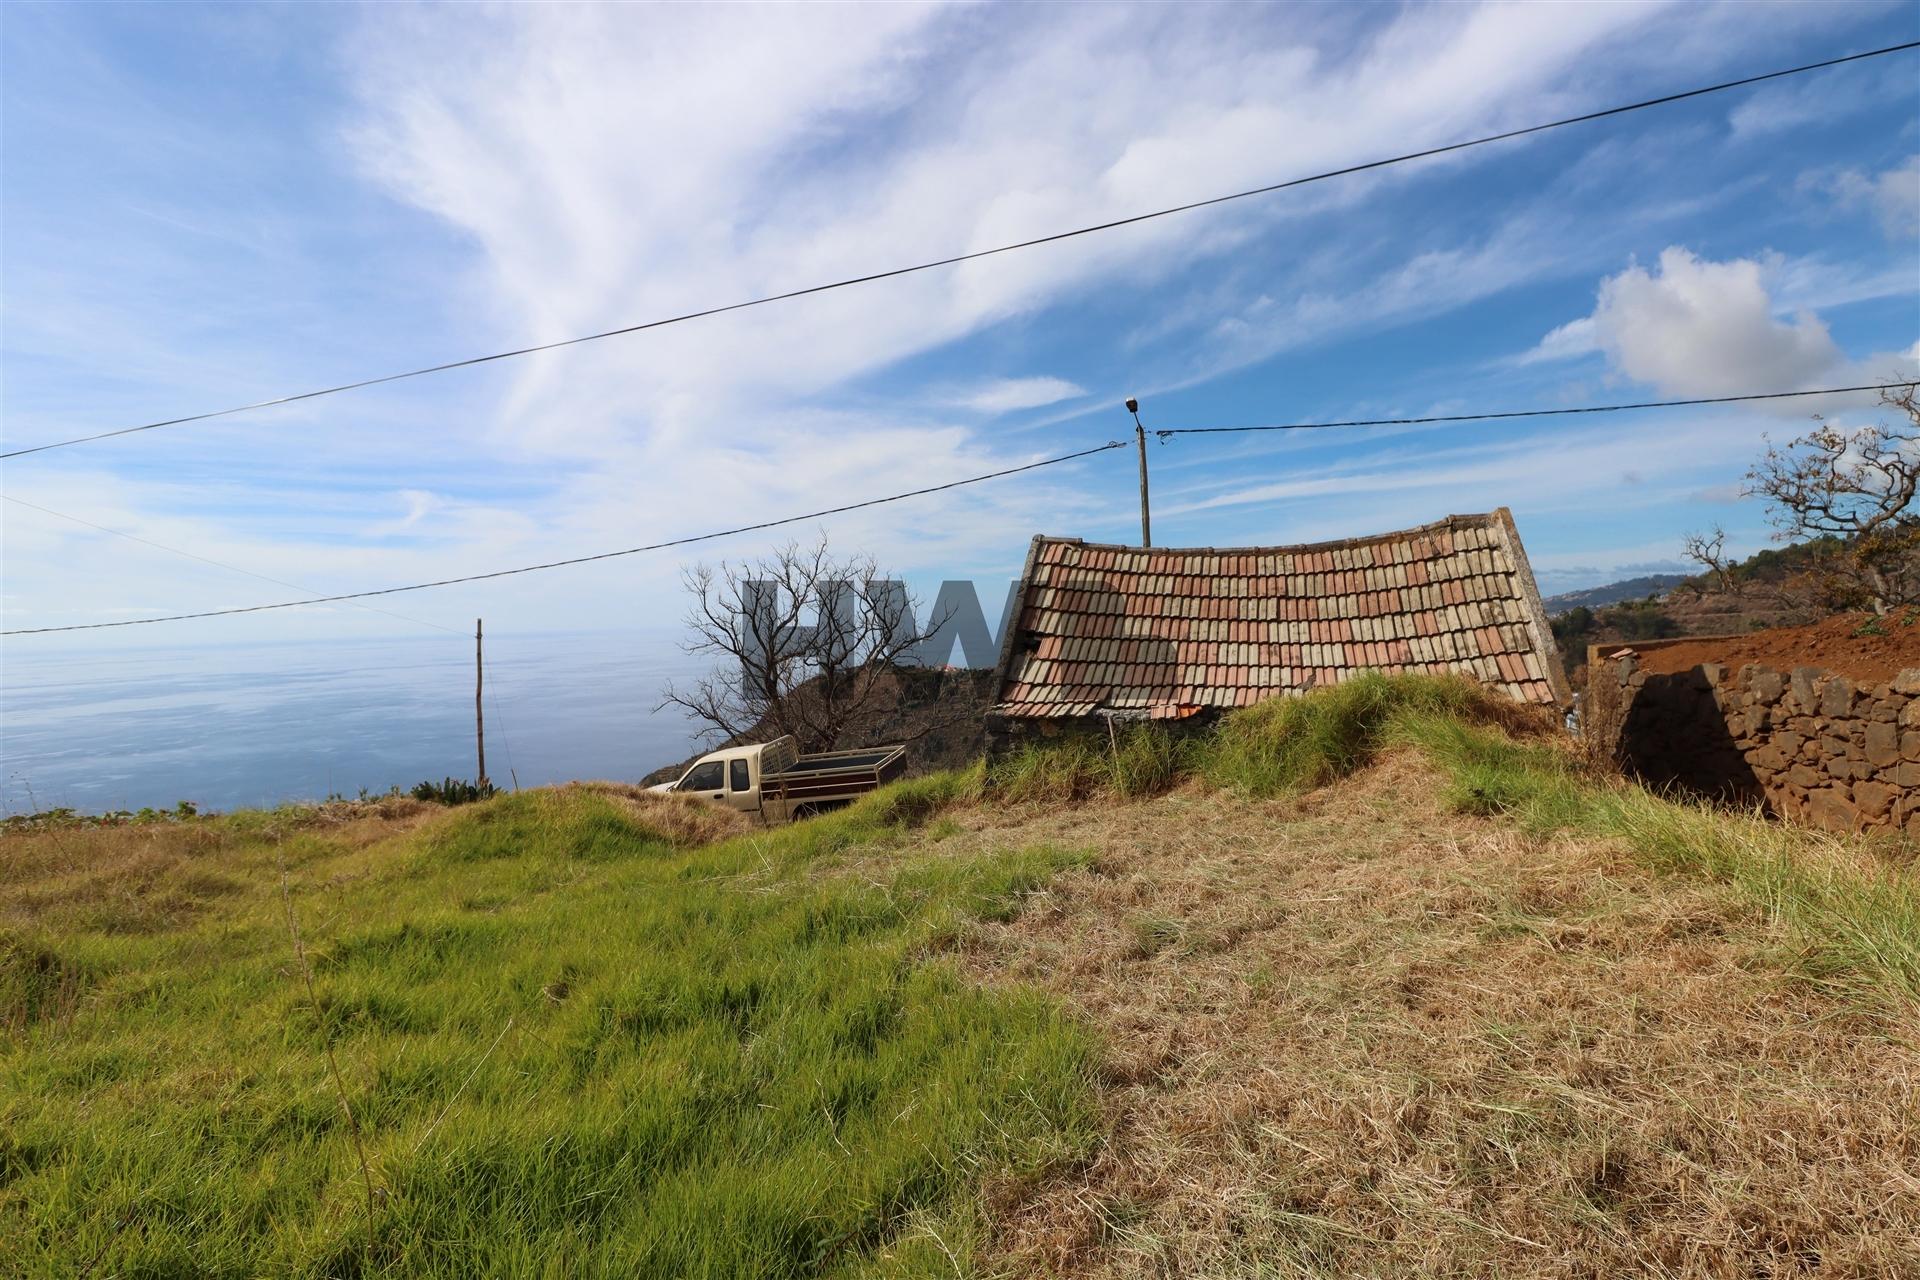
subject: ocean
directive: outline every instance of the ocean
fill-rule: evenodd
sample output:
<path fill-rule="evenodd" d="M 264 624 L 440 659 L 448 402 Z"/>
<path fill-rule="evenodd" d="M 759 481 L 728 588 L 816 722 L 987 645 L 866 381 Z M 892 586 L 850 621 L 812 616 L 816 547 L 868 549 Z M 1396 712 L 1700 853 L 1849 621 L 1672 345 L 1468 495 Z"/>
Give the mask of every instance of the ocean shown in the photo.
<path fill-rule="evenodd" d="M 470 635 L 39 653 L 29 643 L 10 643 L 0 664 L 0 809 L 15 814 L 62 806 L 85 812 L 172 806 L 185 799 L 208 811 L 374 793 L 431 779 L 475 777 L 474 654 Z M 711 664 L 679 652 L 680 631 L 514 634 L 487 637 L 486 749 L 489 775 L 502 788 L 590 778 L 632 780 L 692 753 L 695 727 L 675 711 L 654 712 L 666 682 L 697 676 Z"/>

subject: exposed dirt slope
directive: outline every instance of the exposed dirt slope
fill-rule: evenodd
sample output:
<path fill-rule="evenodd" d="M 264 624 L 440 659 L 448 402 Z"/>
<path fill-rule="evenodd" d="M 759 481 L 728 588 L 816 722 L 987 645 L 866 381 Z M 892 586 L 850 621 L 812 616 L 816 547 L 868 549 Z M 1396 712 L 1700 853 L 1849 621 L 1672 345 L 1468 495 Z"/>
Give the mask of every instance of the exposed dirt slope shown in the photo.
<path fill-rule="evenodd" d="M 1920 611 L 1878 619 L 1869 614 L 1841 614 L 1810 625 L 1771 629 L 1723 639 L 1709 639 L 1644 650 L 1640 662 L 1644 670 L 1667 673 L 1679 672 L 1708 661 L 1735 667 L 1748 663 L 1760 663 L 1786 672 L 1801 665 L 1822 668 L 1860 680 L 1885 681 L 1905 668 L 1920 668 Z"/>

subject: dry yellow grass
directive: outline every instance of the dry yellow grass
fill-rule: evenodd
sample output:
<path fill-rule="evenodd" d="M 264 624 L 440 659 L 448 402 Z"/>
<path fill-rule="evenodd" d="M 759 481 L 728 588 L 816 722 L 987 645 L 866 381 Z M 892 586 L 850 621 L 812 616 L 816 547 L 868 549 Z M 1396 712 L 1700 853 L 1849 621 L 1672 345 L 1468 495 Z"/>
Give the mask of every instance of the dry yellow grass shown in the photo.
<path fill-rule="evenodd" d="M 608 797 L 630 816 L 680 847 L 695 847 L 715 842 L 756 829 L 759 823 L 747 814 L 691 796 L 652 792 L 643 787 L 617 782 L 594 781 L 569 784 L 560 790 L 581 789 Z"/>
<path fill-rule="evenodd" d="M 376 845 L 460 812 L 404 796 L 389 796 L 367 801 L 342 801 L 217 817 L 112 826 L 60 826 L 10 833 L 0 843 L 0 927 L 29 925 L 58 931 L 91 928 L 110 933 L 142 933 L 177 926 L 240 887 L 235 876 L 277 875 L 277 867 L 239 852 L 268 835 L 286 857 L 299 861 L 302 836 L 324 836 L 330 857 Z M 565 786 L 601 795 L 678 847 L 697 847 L 754 829 L 750 817 L 688 797 L 656 794 L 628 784 L 588 781 Z"/>
<path fill-rule="evenodd" d="M 1920 1052 L 1911 1023 L 1869 1013 L 1790 975 L 1786 937 L 1720 887 L 1650 875 L 1605 842 L 1530 838 L 1504 822 L 1442 813 L 1439 778 L 1405 753 L 1352 781 L 1292 802 L 1247 803 L 1192 789 L 1152 802 L 1014 815 L 973 812 L 954 853 L 1017 836 L 1096 848 L 1094 869 L 1057 878 L 1012 922 L 975 926 L 963 948 L 983 980 L 1041 985 L 1079 1008 L 1110 1045 L 1103 1083 L 1110 1134 L 1092 1162 L 1042 1186 L 999 1189 L 1000 1261 L 1006 1275 L 1209 1277 L 1285 1275 L 1770 1276 L 1920 1276 Z"/>
<path fill-rule="evenodd" d="M 177 926 L 238 887 L 233 876 L 260 869 L 235 854 L 267 832 L 297 842 L 301 835 L 324 833 L 331 845 L 351 849 L 366 848 L 440 816 L 447 811 L 402 795 L 367 801 L 341 801 L 240 815 L 112 826 L 59 826 L 9 833 L 0 842 L 0 927 L 32 925 L 57 931 L 95 929 L 108 933 L 142 933 Z"/>

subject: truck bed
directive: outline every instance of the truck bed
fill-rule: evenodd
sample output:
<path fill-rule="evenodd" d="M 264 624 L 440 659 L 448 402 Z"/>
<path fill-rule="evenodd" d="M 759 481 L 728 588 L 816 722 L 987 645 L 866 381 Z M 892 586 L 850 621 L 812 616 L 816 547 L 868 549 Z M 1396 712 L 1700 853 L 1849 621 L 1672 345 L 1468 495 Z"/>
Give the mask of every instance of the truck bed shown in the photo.
<path fill-rule="evenodd" d="M 885 747 L 803 755 L 796 762 L 778 776 L 789 778 L 805 773 L 848 768 L 876 768 L 893 756 L 901 754 L 900 746 Z"/>
<path fill-rule="evenodd" d="M 904 747 L 894 746 L 802 755 L 790 768 L 762 779 L 762 791 L 781 795 L 791 802 L 814 802 L 852 798 L 874 789 L 900 775 L 905 767 Z"/>

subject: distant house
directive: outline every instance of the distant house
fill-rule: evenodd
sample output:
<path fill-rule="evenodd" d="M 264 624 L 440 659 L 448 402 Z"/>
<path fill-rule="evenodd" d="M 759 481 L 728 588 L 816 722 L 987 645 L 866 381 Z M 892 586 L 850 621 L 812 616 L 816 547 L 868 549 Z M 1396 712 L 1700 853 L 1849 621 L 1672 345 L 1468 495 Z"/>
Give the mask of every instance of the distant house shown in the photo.
<path fill-rule="evenodd" d="M 1286 547 L 1165 549 L 1091 544 L 1073 538 L 1034 538 L 1002 648 L 987 728 L 996 749 L 1023 737 L 1111 719 L 1190 720 L 1347 679 L 1362 671 L 1462 673 L 1523 702 L 1564 706 L 1571 697 L 1531 569 L 1507 508 L 1489 514 L 1457 516 L 1415 529 L 1335 542 Z"/>

